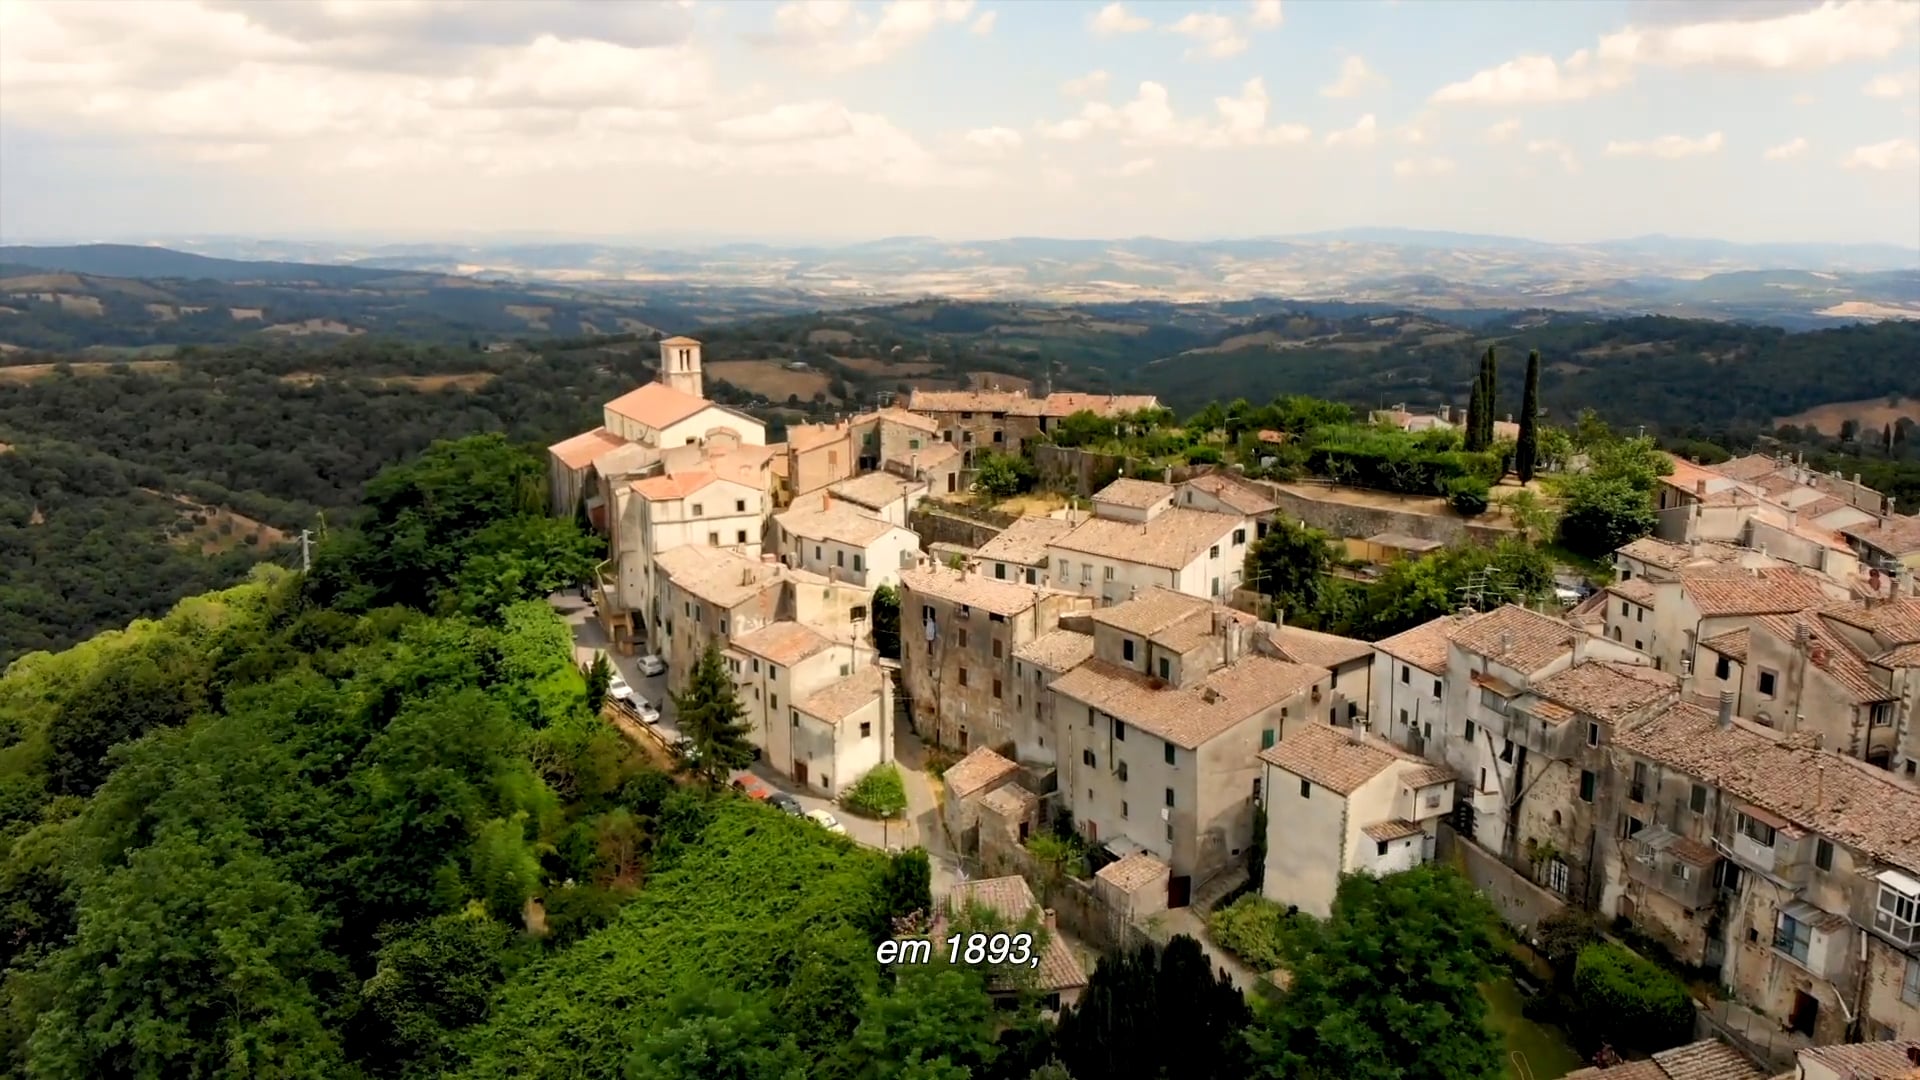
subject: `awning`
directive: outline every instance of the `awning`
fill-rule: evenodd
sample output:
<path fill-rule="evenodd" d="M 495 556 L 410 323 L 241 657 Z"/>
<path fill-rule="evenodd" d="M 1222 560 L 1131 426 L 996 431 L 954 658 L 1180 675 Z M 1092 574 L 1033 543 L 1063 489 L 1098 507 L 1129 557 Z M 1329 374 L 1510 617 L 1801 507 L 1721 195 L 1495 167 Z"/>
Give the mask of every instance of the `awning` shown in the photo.
<path fill-rule="evenodd" d="M 1889 869 L 1877 875 L 1877 881 L 1907 896 L 1920 898 L 1920 881 L 1894 870 Z"/>

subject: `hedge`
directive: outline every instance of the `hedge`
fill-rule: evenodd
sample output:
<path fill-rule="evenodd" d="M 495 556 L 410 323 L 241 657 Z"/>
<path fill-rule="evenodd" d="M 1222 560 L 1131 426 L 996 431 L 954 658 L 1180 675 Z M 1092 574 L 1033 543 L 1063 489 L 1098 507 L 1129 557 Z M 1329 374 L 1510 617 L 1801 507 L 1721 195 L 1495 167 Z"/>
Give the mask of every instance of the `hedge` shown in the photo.
<path fill-rule="evenodd" d="M 1658 965 L 1615 943 L 1603 942 L 1585 946 L 1578 955 L 1574 976 L 1574 992 L 1583 1020 L 1601 1038 L 1616 1047 L 1628 1047 L 1654 1052 L 1692 1041 L 1696 1013 L 1690 992 L 1679 978 Z"/>

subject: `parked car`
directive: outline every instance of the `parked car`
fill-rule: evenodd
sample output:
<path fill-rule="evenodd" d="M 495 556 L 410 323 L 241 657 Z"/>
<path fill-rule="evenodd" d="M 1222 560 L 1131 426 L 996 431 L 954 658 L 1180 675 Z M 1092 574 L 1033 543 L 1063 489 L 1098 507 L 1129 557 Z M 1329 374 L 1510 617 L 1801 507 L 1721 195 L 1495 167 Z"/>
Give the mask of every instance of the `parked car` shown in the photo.
<path fill-rule="evenodd" d="M 666 664 L 663 659 L 656 654 L 648 654 L 637 660 L 637 669 L 643 677 L 653 677 L 663 674 L 666 670 Z"/>
<path fill-rule="evenodd" d="M 804 816 L 831 833 L 844 835 L 846 830 L 831 813 L 822 808 L 807 812 Z"/>
<path fill-rule="evenodd" d="M 608 687 L 608 697 L 620 702 L 627 702 L 635 696 L 633 689 L 620 674 L 616 673 L 612 675 Z"/>
<path fill-rule="evenodd" d="M 642 699 L 636 698 L 634 706 L 636 713 L 643 722 L 649 725 L 657 725 L 661 719 L 661 713 L 658 707 Z"/>
<path fill-rule="evenodd" d="M 798 817 L 805 816 L 805 812 L 799 801 L 790 794 L 775 791 L 767 800 L 769 804 L 781 810 L 789 815 Z"/>

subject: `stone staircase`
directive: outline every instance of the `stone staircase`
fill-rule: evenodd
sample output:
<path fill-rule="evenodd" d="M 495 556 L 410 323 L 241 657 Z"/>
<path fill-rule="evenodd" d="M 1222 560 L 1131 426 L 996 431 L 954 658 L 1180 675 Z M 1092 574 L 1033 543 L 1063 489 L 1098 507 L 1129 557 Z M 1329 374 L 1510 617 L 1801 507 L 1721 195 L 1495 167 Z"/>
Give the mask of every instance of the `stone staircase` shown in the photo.
<path fill-rule="evenodd" d="M 1190 898 L 1189 907 L 1203 921 L 1220 901 L 1246 884 L 1249 880 L 1248 869 L 1244 864 L 1236 864 L 1220 870 L 1195 889 Z"/>

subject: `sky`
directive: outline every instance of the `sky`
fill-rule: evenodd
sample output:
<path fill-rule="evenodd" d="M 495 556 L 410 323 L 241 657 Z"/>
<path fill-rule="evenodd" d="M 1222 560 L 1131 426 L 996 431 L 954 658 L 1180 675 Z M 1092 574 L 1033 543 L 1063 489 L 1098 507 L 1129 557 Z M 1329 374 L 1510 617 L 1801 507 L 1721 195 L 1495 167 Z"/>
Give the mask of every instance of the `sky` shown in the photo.
<path fill-rule="evenodd" d="M 1888 242 L 1920 247 L 1920 0 L 1620 0 L 1367 0 L 1075 3 L 1064 0 L 736 0 L 623 4 L 553 0 L 0 1 L 0 240 L 153 238 L 192 235 L 439 240 L 513 233 L 613 240 L 648 237 L 855 241 L 896 235 L 1229 238 L 1360 227 L 1441 229 L 1577 242 L 1657 233 L 1747 241 Z"/>

